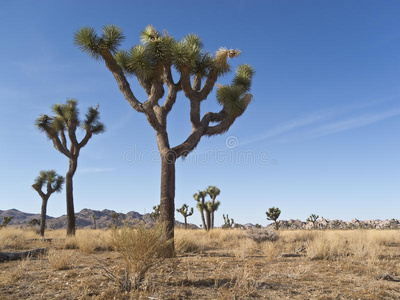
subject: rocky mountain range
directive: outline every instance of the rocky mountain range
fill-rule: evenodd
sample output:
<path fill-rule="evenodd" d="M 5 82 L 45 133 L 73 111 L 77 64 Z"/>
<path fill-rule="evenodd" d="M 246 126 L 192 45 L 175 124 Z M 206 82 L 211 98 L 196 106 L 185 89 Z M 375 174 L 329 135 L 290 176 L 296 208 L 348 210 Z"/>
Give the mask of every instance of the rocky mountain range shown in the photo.
<path fill-rule="evenodd" d="M 150 226 L 155 223 L 148 213 L 143 215 L 133 211 L 126 213 L 119 213 L 119 217 L 117 221 L 113 217 L 116 212 L 112 210 L 105 209 L 101 211 L 88 209 L 84 209 L 77 213 L 76 214 L 76 222 L 77 228 L 94 228 L 93 214 L 95 216 L 96 228 L 100 229 L 107 228 L 116 222 L 120 225 L 126 224 L 130 226 L 134 226 L 142 224 L 148 226 Z M 27 226 L 29 221 L 33 219 L 40 219 L 40 214 L 25 213 L 15 209 L 8 210 L 0 211 L 0 220 L 5 216 L 14 216 L 8 225 L 11 227 L 23 227 Z M 63 215 L 56 218 L 47 215 L 46 228 L 55 229 L 61 229 L 66 228 L 67 222 L 67 215 Z M 178 227 L 182 227 L 185 225 L 179 221 L 175 221 L 175 225 Z M 197 228 L 197 226 L 193 224 L 188 224 L 189 228 Z"/>

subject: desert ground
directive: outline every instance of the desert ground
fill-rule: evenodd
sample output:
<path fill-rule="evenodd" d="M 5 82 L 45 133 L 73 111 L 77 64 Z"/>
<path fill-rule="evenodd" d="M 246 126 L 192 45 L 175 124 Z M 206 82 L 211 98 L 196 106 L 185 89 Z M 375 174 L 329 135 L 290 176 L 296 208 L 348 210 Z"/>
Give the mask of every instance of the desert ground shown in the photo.
<path fill-rule="evenodd" d="M 65 238 L 65 230 L 46 230 L 46 240 L 42 240 L 35 230 L 4 228 L 0 230 L 0 252 L 19 252 L 30 249 L 45 248 L 47 252 L 20 260 L 0 262 L 0 299 L 400 299 L 400 230 L 292 230 L 273 232 L 262 229 L 247 230 L 229 229 L 215 229 L 211 231 L 176 229 L 175 234 L 176 257 L 164 259 L 162 253 L 165 243 L 154 229 L 78 230 L 75 238 Z"/>

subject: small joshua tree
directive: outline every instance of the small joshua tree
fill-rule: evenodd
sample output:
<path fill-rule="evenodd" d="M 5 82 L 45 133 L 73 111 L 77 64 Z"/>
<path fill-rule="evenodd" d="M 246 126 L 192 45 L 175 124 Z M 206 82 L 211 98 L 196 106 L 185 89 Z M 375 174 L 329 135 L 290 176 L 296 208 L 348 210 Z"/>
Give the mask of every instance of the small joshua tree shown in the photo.
<path fill-rule="evenodd" d="M 320 215 L 312 214 L 307 218 L 307 220 L 305 221 L 312 222 L 313 224 L 313 228 L 316 229 L 316 221 L 318 220 L 319 216 Z"/>
<path fill-rule="evenodd" d="M 0 226 L 6 228 L 9 223 L 13 218 L 15 216 L 3 216 L 3 224 Z"/>
<path fill-rule="evenodd" d="M 219 189 L 215 186 L 209 186 L 206 191 L 208 195 L 209 195 L 211 199 L 211 204 L 207 206 L 210 210 L 211 214 L 211 229 L 215 228 L 214 227 L 214 213 L 218 208 L 220 204 L 220 202 L 215 200 L 218 195 L 220 195 L 220 189 Z"/>
<path fill-rule="evenodd" d="M 83 122 L 79 119 L 79 112 L 77 107 L 78 101 L 73 99 L 68 99 L 66 104 L 57 104 L 52 107 L 55 116 L 43 115 L 36 120 L 36 125 L 38 129 L 46 133 L 47 137 L 53 142 L 53 146 L 61 153 L 68 157 L 69 161 L 69 168 L 65 178 L 66 188 L 67 220 L 67 236 L 74 236 L 76 228 L 74 215 L 73 182 L 73 177 L 76 171 L 78 163 L 78 159 L 81 149 L 86 145 L 93 135 L 104 132 L 104 125 L 99 120 L 99 115 L 98 108 L 90 107 Z M 83 129 L 85 133 L 83 139 L 79 142 L 76 135 L 77 128 Z"/>
<path fill-rule="evenodd" d="M 275 222 L 275 229 L 278 230 L 279 228 L 279 223 L 277 221 L 281 213 L 281 210 L 279 208 L 271 207 L 273 208 L 269 208 L 269 209 L 266 213 L 268 221 L 269 220 L 271 220 Z"/>
<path fill-rule="evenodd" d="M 113 212 L 112 214 L 111 212 L 111 217 L 113 220 L 113 227 L 118 228 L 120 215 L 119 213 Z"/>
<path fill-rule="evenodd" d="M 153 219 L 154 222 L 157 222 L 159 220 L 160 214 L 160 205 L 155 205 L 157 206 L 153 206 L 153 208 L 154 212 L 150 213 L 150 218 Z"/>
<path fill-rule="evenodd" d="M 28 223 L 28 226 L 31 227 L 35 227 L 36 225 L 40 226 L 41 222 L 40 219 L 33 218 L 35 219 L 31 219 Z"/>
<path fill-rule="evenodd" d="M 187 217 L 193 215 L 193 206 L 190 210 L 190 212 L 188 211 L 189 207 L 185 204 L 184 203 L 180 209 L 177 209 L 177 212 L 181 213 L 183 215 L 185 224 L 185 229 L 187 229 Z"/>
<path fill-rule="evenodd" d="M 197 200 L 197 207 L 201 215 L 202 224 L 204 229 L 207 231 L 209 230 L 205 221 L 204 212 L 206 209 L 205 198 L 207 194 L 203 191 L 199 191 L 199 192 L 193 195 L 193 196 L 196 202 Z"/>
<path fill-rule="evenodd" d="M 63 184 L 65 180 L 62 176 L 58 175 L 53 169 L 48 171 L 40 171 L 39 176 L 35 179 L 35 183 L 32 186 L 38 193 L 42 199 L 41 214 L 41 219 L 40 226 L 41 224 L 40 233 L 43 238 L 46 226 L 46 217 L 47 205 L 49 197 L 55 192 L 61 192 Z M 46 193 L 43 192 L 42 189 L 45 184 L 46 188 Z"/>
<path fill-rule="evenodd" d="M 232 217 L 230 220 L 228 213 L 226 216 L 223 214 L 224 223 L 226 223 L 223 226 L 223 228 L 233 228 L 233 227 L 235 223 L 234 224 L 234 220 Z"/>
<path fill-rule="evenodd" d="M 93 220 L 93 229 L 96 229 L 96 217 L 94 213 L 93 212 L 91 216 Z"/>

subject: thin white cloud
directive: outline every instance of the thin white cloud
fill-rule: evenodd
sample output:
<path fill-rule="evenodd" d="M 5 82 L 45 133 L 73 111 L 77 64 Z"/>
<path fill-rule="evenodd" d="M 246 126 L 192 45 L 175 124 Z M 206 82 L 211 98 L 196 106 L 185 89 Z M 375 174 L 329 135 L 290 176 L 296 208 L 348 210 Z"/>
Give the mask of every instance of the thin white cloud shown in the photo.
<path fill-rule="evenodd" d="M 335 108 L 324 110 L 309 114 L 303 117 L 297 118 L 277 126 L 257 136 L 254 136 L 245 141 L 240 143 L 241 146 L 264 140 L 290 132 L 300 128 L 325 122 L 332 118 L 342 114 L 345 114 L 351 111 L 358 110 L 373 106 L 376 106 L 390 101 L 399 99 L 399 95 L 395 95 L 391 96 L 360 104 L 355 104 L 340 108 Z M 329 129 L 328 127 L 332 124 L 338 124 L 337 130 L 344 131 L 345 130 L 339 130 L 339 127 L 354 126 L 353 128 L 367 125 L 381 120 L 383 119 L 379 119 L 380 114 L 373 115 L 366 115 L 342 121 L 335 122 L 315 129 L 310 136 L 317 137 L 317 131 L 321 130 L 320 137 L 322 134 L 322 128 L 326 127 L 326 131 L 335 130 L 334 128 Z M 362 126 L 363 122 L 368 122 L 370 122 Z M 286 142 L 289 140 L 282 140 L 279 142 Z M 377 117 L 377 121 L 372 121 Z"/>
<path fill-rule="evenodd" d="M 114 168 L 99 168 L 94 167 L 90 168 L 85 168 L 78 170 L 80 173 L 93 173 L 108 172 L 113 171 L 116 169 Z"/>
<path fill-rule="evenodd" d="M 353 129 L 369 125 L 395 116 L 400 115 L 400 109 L 395 109 L 397 110 L 393 110 L 372 114 L 367 114 L 335 122 L 330 123 L 314 129 L 308 133 L 308 138 L 315 138 L 328 135 Z"/>

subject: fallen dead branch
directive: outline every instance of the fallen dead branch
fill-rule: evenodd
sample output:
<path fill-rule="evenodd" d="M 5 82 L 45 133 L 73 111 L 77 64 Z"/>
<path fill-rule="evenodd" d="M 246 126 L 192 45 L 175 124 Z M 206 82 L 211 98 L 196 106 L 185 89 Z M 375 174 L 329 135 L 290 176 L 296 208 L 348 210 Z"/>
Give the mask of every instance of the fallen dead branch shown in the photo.
<path fill-rule="evenodd" d="M 18 252 L 12 253 L 14 252 L 0 252 L 0 261 L 6 261 L 22 259 L 28 257 L 34 257 L 38 255 L 39 254 L 45 253 L 47 250 L 47 248 L 37 248 L 39 249 L 34 249 L 22 252 Z"/>

